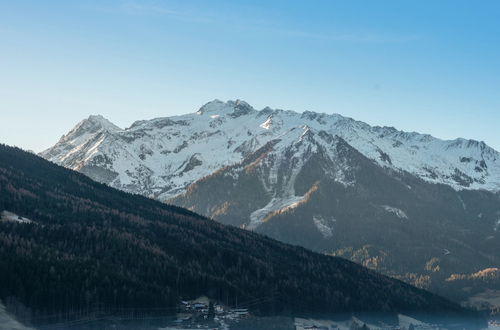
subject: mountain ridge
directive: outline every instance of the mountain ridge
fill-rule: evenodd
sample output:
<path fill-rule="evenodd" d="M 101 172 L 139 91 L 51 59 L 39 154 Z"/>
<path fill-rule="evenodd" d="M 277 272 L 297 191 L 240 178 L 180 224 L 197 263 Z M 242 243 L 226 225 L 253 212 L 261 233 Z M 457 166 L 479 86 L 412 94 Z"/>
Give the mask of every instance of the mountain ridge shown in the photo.
<path fill-rule="evenodd" d="M 500 154 L 483 142 L 459 138 L 454 140 L 441 140 L 426 134 L 399 131 L 392 127 L 373 126 L 336 114 L 324 114 L 307 111 L 301 113 L 285 110 L 265 108 L 258 111 L 242 100 L 224 102 L 216 100 L 203 105 L 197 112 L 191 114 L 137 121 L 128 128 L 120 129 L 103 118 L 109 124 L 91 127 L 96 135 L 78 135 L 75 129 L 66 134 L 55 146 L 39 154 L 45 158 L 63 166 L 78 170 L 88 165 L 86 173 L 95 179 L 127 191 L 136 192 L 162 200 L 166 200 L 180 193 L 191 183 L 224 166 L 230 165 L 242 160 L 245 153 L 254 151 L 262 145 L 294 128 L 305 125 L 317 130 L 323 130 L 331 134 L 340 136 L 366 156 L 381 165 L 409 172 L 430 182 L 447 184 L 456 189 L 483 189 L 491 191 L 500 191 Z M 182 175 L 181 167 L 194 154 L 204 164 L 188 175 Z M 211 158 L 210 152 L 191 147 L 196 143 L 203 143 L 213 151 L 224 148 L 224 153 Z M 95 166 L 110 171 L 107 176 L 100 173 L 92 173 Z M 151 162 L 175 165 L 161 168 Z M 81 126 L 92 120 L 92 116 L 76 125 Z M 238 127 L 248 134 L 247 138 L 242 137 Z M 119 162 L 114 169 L 114 162 Z"/>

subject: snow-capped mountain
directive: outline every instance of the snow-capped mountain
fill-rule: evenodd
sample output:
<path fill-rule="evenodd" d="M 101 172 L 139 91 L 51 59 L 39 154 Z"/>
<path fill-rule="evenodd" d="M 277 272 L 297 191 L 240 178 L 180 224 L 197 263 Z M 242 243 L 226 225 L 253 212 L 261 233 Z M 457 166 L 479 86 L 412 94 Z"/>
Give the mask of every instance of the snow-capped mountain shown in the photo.
<path fill-rule="evenodd" d="M 374 127 L 337 114 L 321 114 L 307 111 L 303 113 L 266 108 L 258 111 L 243 101 L 233 101 L 223 102 L 216 100 L 206 104 L 195 113 L 178 116 L 139 121 L 126 129 L 119 128 L 101 116 L 91 116 L 81 122 L 53 147 L 41 153 L 43 157 L 56 163 L 82 172 L 94 179 L 124 190 L 163 200 L 171 198 L 184 192 L 189 184 L 223 167 L 240 162 L 249 154 L 275 139 L 285 140 L 282 145 L 300 139 L 293 132 L 304 131 L 323 132 L 330 135 L 340 137 L 364 155 L 382 166 L 409 172 L 429 182 L 449 185 L 456 189 L 483 189 L 491 191 L 500 191 L 500 154 L 482 142 L 460 139 L 445 141 L 424 134 L 402 132 L 390 127 Z"/>
<path fill-rule="evenodd" d="M 302 113 L 266 108 L 258 111 L 243 101 L 216 101 L 205 104 L 196 113 L 135 122 L 129 128 L 121 129 L 100 116 L 92 116 L 82 121 L 53 147 L 43 152 L 42 156 L 56 163 L 81 172 L 96 180 L 126 191 L 137 193 L 193 210 L 223 223 L 254 230 L 280 240 L 319 251 L 342 256 L 419 286 L 442 291 L 450 282 L 445 280 L 452 275 L 474 273 L 500 264 L 500 154 L 482 142 L 460 139 L 444 141 L 425 134 L 403 132 L 389 127 L 376 127 L 336 114 Z"/>

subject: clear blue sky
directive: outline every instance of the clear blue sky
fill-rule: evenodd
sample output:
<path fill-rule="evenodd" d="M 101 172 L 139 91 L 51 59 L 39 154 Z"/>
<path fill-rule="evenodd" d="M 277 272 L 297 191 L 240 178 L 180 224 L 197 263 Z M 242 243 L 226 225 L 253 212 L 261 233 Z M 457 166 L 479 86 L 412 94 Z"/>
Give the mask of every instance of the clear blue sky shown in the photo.
<path fill-rule="evenodd" d="M 498 150 L 500 145 L 500 1 L 421 0 L 407 1 L 288 0 L 278 1 L 208 1 L 98 0 L 78 1 L 0 0 L 0 142 L 38 151 L 50 146 L 79 121 L 91 114 L 101 114 L 120 126 L 126 127 L 136 120 L 192 112 L 210 99 L 243 99 L 258 108 L 266 106 L 303 111 L 334 112 L 373 124 L 394 126 L 400 129 L 428 133 L 447 139 L 462 137 L 483 140 Z"/>

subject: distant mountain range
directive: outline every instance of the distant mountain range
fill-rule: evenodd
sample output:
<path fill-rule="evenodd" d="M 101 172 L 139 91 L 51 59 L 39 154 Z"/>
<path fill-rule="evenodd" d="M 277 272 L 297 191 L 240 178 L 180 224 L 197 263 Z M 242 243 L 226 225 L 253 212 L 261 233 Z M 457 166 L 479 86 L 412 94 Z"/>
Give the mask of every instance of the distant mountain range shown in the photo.
<path fill-rule="evenodd" d="M 80 174 L 55 165 L 27 152 L 0 145 L 0 213 L 9 215 L 0 220 L 0 297 L 10 309 L 18 311 L 22 319 L 47 320 L 47 314 L 59 321 L 84 314 L 89 310 L 139 310 L 143 313 L 173 313 L 180 299 L 190 299 L 202 295 L 229 305 L 249 306 L 254 313 L 272 314 L 289 313 L 296 314 L 364 311 L 403 312 L 413 315 L 425 312 L 451 315 L 470 314 L 467 310 L 438 296 L 385 276 L 341 258 L 322 255 L 297 247 L 284 244 L 249 231 L 222 225 L 186 210 L 139 196 L 125 193 L 95 182 Z"/>
<path fill-rule="evenodd" d="M 457 278 L 500 266 L 500 154 L 483 142 L 461 139 L 445 141 L 424 134 L 403 132 L 391 127 L 373 127 L 361 122 L 335 114 L 304 113 L 266 108 L 258 111 L 243 101 L 216 101 L 208 102 L 193 114 L 135 122 L 130 128 L 121 129 L 100 116 L 92 116 L 81 122 L 54 146 L 39 154 L 48 160 L 83 173 L 95 180 L 126 191 L 139 194 L 190 209 L 224 223 L 256 231 L 288 243 L 299 245 L 324 253 L 343 256 L 384 273 L 461 301 L 466 300 L 485 290 L 485 286 L 475 285 L 473 290 L 459 288 L 453 283 Z"/>

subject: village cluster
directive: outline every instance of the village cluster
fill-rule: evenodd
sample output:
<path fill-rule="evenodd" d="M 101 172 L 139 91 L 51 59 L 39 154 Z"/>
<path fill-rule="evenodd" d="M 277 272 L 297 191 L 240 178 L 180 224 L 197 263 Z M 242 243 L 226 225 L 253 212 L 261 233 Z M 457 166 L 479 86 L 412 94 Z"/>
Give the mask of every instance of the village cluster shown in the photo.
<path fill-rule="evenodd" d="M 197 328 L 203 326 L 206 328 L 211 328 L 214 326 L 219 329 L 228 328 L 228 324 L 251 316 L 247 308 L 230 308 L 221 304 L 211 302 L 207 297 L 200 297 L 195 300 L 187 301 L 184 300 L 180 302 L 176 320 L 174 322 L 174 329 L 186 329 L 193 326 Z"/>

